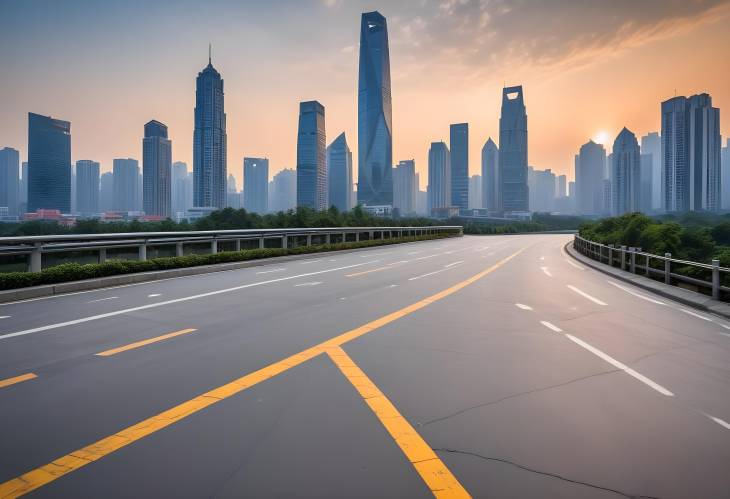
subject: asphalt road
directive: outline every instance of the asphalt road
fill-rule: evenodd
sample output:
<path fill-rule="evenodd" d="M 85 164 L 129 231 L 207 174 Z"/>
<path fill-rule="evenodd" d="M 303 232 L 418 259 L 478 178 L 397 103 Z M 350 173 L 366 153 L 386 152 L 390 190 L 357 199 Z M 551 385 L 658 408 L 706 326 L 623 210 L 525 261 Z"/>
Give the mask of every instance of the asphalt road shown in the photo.
<path fill-rule="evenodd" d="M 613 498 L 617 497 L 730 498 L 730 322 L 658 297 L 580 265 L 561 250 L 570 235 L 468 237 L 313 256 L 294 261 L 0 305 L 0 498 L 28 492 L 30 497 L 423 497 L 431 496 Z"/>

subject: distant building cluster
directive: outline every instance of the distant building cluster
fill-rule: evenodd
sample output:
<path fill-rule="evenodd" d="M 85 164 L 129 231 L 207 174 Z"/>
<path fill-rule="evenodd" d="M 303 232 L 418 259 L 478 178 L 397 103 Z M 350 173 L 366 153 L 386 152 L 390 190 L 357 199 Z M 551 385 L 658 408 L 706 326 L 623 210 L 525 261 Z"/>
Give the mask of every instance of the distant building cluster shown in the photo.
<path fill-rule="evenodd" d="M 28 158 L 22 164 L 17 150 L 9 147 L 0 150 L 0 220 L 52 219 L 72 224 L 78 218 L 98 218 L 102 220 L 193 220 L 227 206 L 261 214 L 287 210 L 302 206 L 321 211 L 333 206 L 345 212 L 360 204 L 366 212 L 381 216 L 490 217 L 525 219 L 538 212 L 599 217 L 637 211 L 652 213 L 698 211 L 730 211 L 730 140 L 722 147 L 719 111 L 708 94 L 674 97 L 661 103 L 661 130 L 640 137 L 623 127 L 608 153 L 604 146 L 589 139 L 575 155 L 573 181 L 548 169 L 541 170 L 529 165 L 527 114 L 522 85 L 503 88 L 497 142 L 489 136 L 481 149 L 480 174 L 469 176 L 469 123 L 450 124 L 449 143 L 435 139 L 428 150 L 427 189 L 422 191 L 414 158 L 393 162 L 393 127 L 389 44 L 386 18 L 376 11 L 361 15 L 358 87 L 358 120 L 357 183 L 353 177 L 353 154 L 343 131 L 327 145 L 324 104 L 314 100 L 299 103 L 295 168 L 281 170 L 272 176 L 267 157 L 243 157 L 241 190 L 228 168 L 224 81 L 211 62 L 197 74 L 194 111 L 192 171 L 186 163 L 172 159 L 172 140 L 164 123 L 151 119 L 142 129 L 142 163 L 133 158 L 114 158 L 111 171 L 104 171 L 97 160 L 71 160 L 71 122 L 32 113 L 28 114 Z"/>

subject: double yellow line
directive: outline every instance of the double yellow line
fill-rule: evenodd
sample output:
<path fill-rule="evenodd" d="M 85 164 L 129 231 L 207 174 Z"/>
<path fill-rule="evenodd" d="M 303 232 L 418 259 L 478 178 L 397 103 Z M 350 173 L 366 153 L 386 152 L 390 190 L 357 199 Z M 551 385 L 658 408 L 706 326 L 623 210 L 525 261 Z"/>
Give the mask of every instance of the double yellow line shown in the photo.
<path fill-rule="evenodd" d="M 271 378 L 305 362 L 322 353 L 327 353 L 351 382 L 378 417 L 434 494 L 445 497 L 464 497 L 468 494 L 432 450 L 425 450 L 428 446 L 377 388 L 351 360 L 340 347 L 344 344 L 415 312 L 464 288 L 494 271 L 522 252 L 523 248 L 471 277 L 433 295 L 325 341 L 317 345 L 239 378 L 73 452 L 0 485 L 0 497 L 18 497 L 34 490 L 143 438 L 159 431 L 207 407 Z"/>

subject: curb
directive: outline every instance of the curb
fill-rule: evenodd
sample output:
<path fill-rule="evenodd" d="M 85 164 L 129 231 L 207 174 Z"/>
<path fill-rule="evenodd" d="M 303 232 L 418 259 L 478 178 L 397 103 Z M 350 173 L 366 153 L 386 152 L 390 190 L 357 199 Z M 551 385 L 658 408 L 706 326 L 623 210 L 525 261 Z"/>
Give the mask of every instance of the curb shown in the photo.
<path fill-rule="evenodd" d="M 567 242 L 564 248 L 567 254 L 582 264 L 617 279 L 631 284 L 643 289 L 693 308 L 713 313 L 730 320 L 730 304 L 712 299 L 702 294 L 646 278 L 642 276 L 618 269 L 596 261 L 578 253 L 572 246 L 573 242 Z"/>
<path fill-rule="evenodd" d="M 437 240 L 414 241 L 402 243 L 377 245 L 369 247 L 316 252 L 297 255 L 288 255 L 236 262 L 232 262 L 147 272 L 124 274 L 84 280 L 74 281 L 0 291 L 0 304 L 5 304 L 30 299 L 125 285 L 218 272 L 261 266 L 273 263 L 321 257 L 322 254 L 340 254 L 380 249 L 386 246 L 406 245 Z"/>

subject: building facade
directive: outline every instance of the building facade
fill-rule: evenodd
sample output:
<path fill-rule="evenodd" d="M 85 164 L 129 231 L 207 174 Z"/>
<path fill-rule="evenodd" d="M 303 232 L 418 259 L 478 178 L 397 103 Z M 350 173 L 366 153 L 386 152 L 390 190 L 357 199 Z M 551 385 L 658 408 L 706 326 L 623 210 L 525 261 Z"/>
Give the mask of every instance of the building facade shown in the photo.
<path fill-rule="evenodd" d="M 652 154 L 651 187 L 651 210 L 657 212 L 661 211 L 663 206 L 662 199 L 662 174 L 661 145 L 661 138 L 658 132 L 651 132 L 641 138 L 640 148 L 642 154 Z"/>
<path fill-rule="evenodd" d="M 144 126 L 143 153 L 143 207 L 145 214 L 155 216 L 168 218 L 172 216 L 171 205 L 172 201 L 171 190 L 172 183 L 171 158 L 171 142 L 168 138 L 167 126 L 153 119 Z"/>
<path fill-rule="evenodd" d="M 481 166 L 483 207 L 492 213 L 496 213 L 500 211 L 501 203 L 499 197 L 500 190 L 499 169 L 499 149 L 490 136 L 483 147 L 481 153 Z"/>
<path fill-rule="evenodd" d="M 114 210 L 114 174 L 111 172 L 106 172 L 100 175 L 99 186 L 99 210 L 102 212 L 110 212 Z"/>
<path fill-rule="evenodd" d="M 728 138 L 725 146 L 721 150 L 721 206 L 723 210 L 730 210 L 730 138 Z"/>
<path fill-rule="evenodd" d="M 528 149 L 527 134 L 527 118 L 522 86 L 504 87 L 503 92 L 500 121 L 499 156 L 499 167 L 501 211 L 506 214 L 513 213 L 524 213 L 529 211 L 529 189 L 527 183 Z"/>
<path fill-rule="evenodd" d="M 127 212 L 134 211 L 139 211 L 141 207 L 138 202 L 139 179 L 140 175 L 138 160 L 130 158 L 118 158 L 113 160 L 113 188 L 114 192 L 113 201 L 113 209 L 117 211 Z"/>
<path fill-rule="evenodd" d="M 76 205 L 76 212 L 84 216 L 91 216 L 99 213 L 100 163 L 89 160 L 78 160 L 76 163 L 76 196 L 77 200 Z"/>
<path fill-rule="evenodd" d="M 640 207 L 641 178 L 640 171 L 640 151 L 638 142 L 635 136 L 631 131 L 624 127 L 615 140 L 613 145 L 611 157 L 611 199 L 612 207 L 611 214 L 616 215 L 639 211 Z"/>
<path fill-rule="evenodd" d="M 317 101 L 300 102 L 300 107 L 297 146 L 297 206 L 303 206 L 318 210 L 323 210 L 327 208 L 326 148 L 325 115 L 325 107 Z"/>
<path fill-rule="evenodd" d="M 326 152 L 327 175 L 328 189 L 328 206 L 334 206 L 341 211 L 348 211 L 352 208 L 351 203 L 353 191 L 352 170 L 352 154 L 347 143 L 344 131 L 327 147 Z"/>
<path fill-rule="evenodd" d="M 605 176 L 604 171 L 606 160 L 606 152 L 603 145 L 590 141 L 582 145 L 575 159 L 575 211 L 577 215 L 592 216 L 597 216 L 605 213 L 604 204 L 604 184 Z"/>
<path fill-rule="evenodd" d="M 243 162 L 243 206 L 247 211 L 261 214 L 265 214 L 269 210 L 268 197 L 269 159 L 265 158 L 244 157 Z"/>
<path fill-rule="evenodd" d="M 466 210 L 469 206 L 469 164 L 468 160 L 469 140 L 469 134 L 468 123 L 450 124 L 450 151 L 451 173 L 451 205 Z"/>
<path fill-rule="evenodd" d="M 56 119 L 29 112 L 28 160 L 28 212 L 34 212 L 40 209 L 54 209 L 64 213 L 69 213 L 71 209 L 71 126 L 70 122 Z"/>
<path fill-rule="evenodd" d="M 19 153 L 16 149 L 5 147 L 0 150 L 0 207 L 8 208 L 8 215 L 14 217 L 19 215 L 20 199 L 19 200 L 20 186 L 20 166 Z"/>
<path fill-rule="evenodd" d="M 388 35 L 386 19 L 378 12 L 362 13 L 359 61 L 358 102 L 358 183 L 357 194 L 358 204 L 367 205 L 393 205 L 392 162 L 392 110 Z"/>
<path fill-rule="evenodd" d="M 196 104 L 194 112 L 195 124 L 194 128 L 193 147 L 194 207 L 205 207 L 224 208 L 226 203 L 227 155 L 226 116 L 224 110 L 224 83 L 219 72 L 213 66 L 209 56 L 209 63 L 198 75 L 196 81 Z"/>
<path fill-rule="evenodd" d="M 172 163 L 171 192 L 172 190 L 172 214 L 175 219 L 180 219 L 184 217 L 184 213 L 192 206 L 192 183 L 189 177 L 187 163 L 178 161 Z"/>
<path fill-rule="evenodd" d="M 415 160 L 401 160 L 393 170 L 393 207 L 398 210 L 401 216 L 412 215 L 416 213 L 416 207 L 418 187 L 417 182 L 417 175 L 415 169 Z"/>
<path fill-rule="evenodd" d="M 291 210 L 296 207 L 297 193 L 297 172 L 293 169 L 283 169 L 273 176 L 270 187 L 270 209 L 275 212 Z"/>
<path fill-rule="evenodd" d="M 450 152 L 445 142 L 432 142 L 429 150 L 428 161 L 428 210 L 430 214 L 434 214 L 451 206 L 451 189 Z"/>

